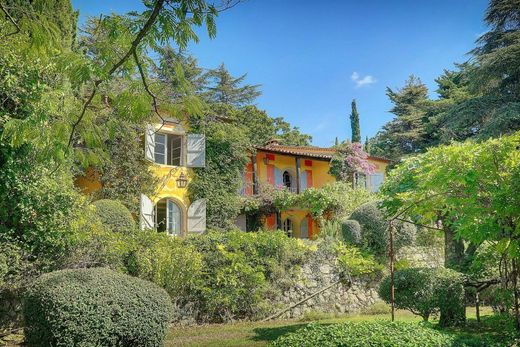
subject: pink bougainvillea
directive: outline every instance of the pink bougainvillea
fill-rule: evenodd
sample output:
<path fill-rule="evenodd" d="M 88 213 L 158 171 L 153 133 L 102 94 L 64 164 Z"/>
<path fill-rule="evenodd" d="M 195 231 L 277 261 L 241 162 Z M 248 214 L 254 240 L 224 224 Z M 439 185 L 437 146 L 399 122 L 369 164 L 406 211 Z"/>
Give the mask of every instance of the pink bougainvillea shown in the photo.
<path fill-rule="evenodd" d="M 351 181 L 354 173 L 361 173 L 368 175 L 375 172 L 375 165 L 368 161 L 368 154 L 363 150 L 363 146 L 359 143 L 344 143 L 338 146 L 336 154 L 332 159 L 330 172 L 340 180 L 345 181 Z"/>

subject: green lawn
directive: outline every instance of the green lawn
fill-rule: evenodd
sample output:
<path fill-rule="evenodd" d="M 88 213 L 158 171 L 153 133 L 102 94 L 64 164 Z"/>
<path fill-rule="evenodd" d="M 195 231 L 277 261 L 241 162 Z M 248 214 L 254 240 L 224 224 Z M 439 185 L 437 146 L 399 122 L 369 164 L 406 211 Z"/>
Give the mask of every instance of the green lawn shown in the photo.
<path fill-rule="evenodd" d="M 231 324 L 223 324 L 189 327 L 175 327 L 171 329 L 168 335 L 166 346 L 170 347 L 177 346 L 181 347 L 230 346 L 265 346 L 271 341 L 282 335 L 295 331 L 305 326 L 308 322 L 284 320 L 286 321 L 256 322 L 246 322 Z M 480 325 L 476 323 L 474 309 L 468 308 L 468 325 L 463 329 L 453 329 L 452 332 L 464 336 L 492 336 L 501 334 L 504 330 L 497 329 L 497 325 L 494 321 L 490 321 L 493 313 L 487 307 L 482 310 L 483 321 Z M 323 324 L 332 324 L 347 321 L 361 321 L 381 319 L 390 320 L 390 314 L 377 314 L 375 315 L 351 315 L 335 318 L 317 320 Z M 407 311 L 397 311 L 396 319 L 400 321 L 411 321 L 420 322 L 421 319 Z"/>

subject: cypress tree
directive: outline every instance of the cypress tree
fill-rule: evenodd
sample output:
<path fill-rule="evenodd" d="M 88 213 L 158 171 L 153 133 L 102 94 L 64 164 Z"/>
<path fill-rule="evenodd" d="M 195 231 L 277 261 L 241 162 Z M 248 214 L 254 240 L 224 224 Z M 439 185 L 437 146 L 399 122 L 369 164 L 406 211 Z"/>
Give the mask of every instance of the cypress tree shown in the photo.
<path fill-rule="evenodd" d="M 361 142 L 360 128 L 359 119 L 359 114 L 357 110 L 356 101 L 357 100 L 353 99 L 351 106 L 352 109 L 350 117 L 351 125 L 352 135 L 351 139 L 352 143 L 359 142 L 357 143 Z"/>

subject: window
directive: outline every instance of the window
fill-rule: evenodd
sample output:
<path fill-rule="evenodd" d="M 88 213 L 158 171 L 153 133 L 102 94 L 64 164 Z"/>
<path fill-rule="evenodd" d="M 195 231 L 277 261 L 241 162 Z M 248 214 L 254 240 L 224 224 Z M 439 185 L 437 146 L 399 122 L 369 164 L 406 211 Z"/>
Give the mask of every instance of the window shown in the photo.
<path fill-rule="evenodd" d="M 171 200 L 168 200 L 167 211 L 168 209 L 167 222 L 167 230 L 168 234 L 180 235 L 181 231 L 181 213 L 179 208 L 177 204 Z"/>
<path fill-rule="evenodd" d="M 290 190 L 291 186 L 292 186 L 292 178 L 289 172 L 288 171 L 284 171 L 282 176 L 283 180 L 283 185 Z"/>
<path fill-rule="evenodd" d="M 361 188 L 366 189 L 367 187 L 367 179 L 365 174 L 363 173 L 355 173 L 354 176 L 354 182 L 355 188 Z"/>
<path fill-rule="evenodd" d="M 167 142 L 167 138 L 165 134 L 156 133 L 155 136 L 155 143 L 154 154 L 155 162 L 161 164 L 166 164 L 167 146 L 166 147 Z"/>
<path fill-rule="evenodd" d="M 182 232 L 182 215 L 181 210 L 178 204 L 173 200 L 165 198 L 158 201 L 156 206 L 157 226 L 157 230 L 160 232 L 165 232 L 171 235 L 180 235 Z"/>
<path fill-rule="evenodd" d="M 183 139 L 182 135 L 167 134 L 161 133 L 156 133 L 155 137 L 154 160 L 156 163 L 174 166 L 180 166 L 182 163 L 182 147 Z"/>
<path fill-rule="evenodd" d="M 291 220 L 287 218 L 287 219 L 284 220 L 282 224 L 282 227 L 285 233 L 290 237 L 292 236 L 293 226 L 293 224 Z"/>

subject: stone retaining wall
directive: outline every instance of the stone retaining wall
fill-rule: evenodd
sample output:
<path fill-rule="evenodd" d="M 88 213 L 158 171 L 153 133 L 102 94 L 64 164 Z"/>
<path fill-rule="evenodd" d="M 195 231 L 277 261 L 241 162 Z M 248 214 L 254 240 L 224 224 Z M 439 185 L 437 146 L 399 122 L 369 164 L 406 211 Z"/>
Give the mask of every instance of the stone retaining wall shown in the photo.
<path fill-rule="evenodd" d="M 285 313 L 281 318 L 302 318 L 306 312 L 318 312 L 334 314 L 340 314 L 358 312 L 372 305 L 378 300 L 377 287 L 377 283 L 358 280 L 354 280 L 353 284 L 350 288 L 340 282 L 332 287 Z M 303 266 L 300 277 L 295 286 L 294 286 L 283 294 L 278 306 L 287 307 L 291 306 L 311 295 L 335 282 L 339 279 L 336 269 L 336 258 L 329 255 L 323 254 L 316 252 L 315 257 L 308 263 Z"/>

